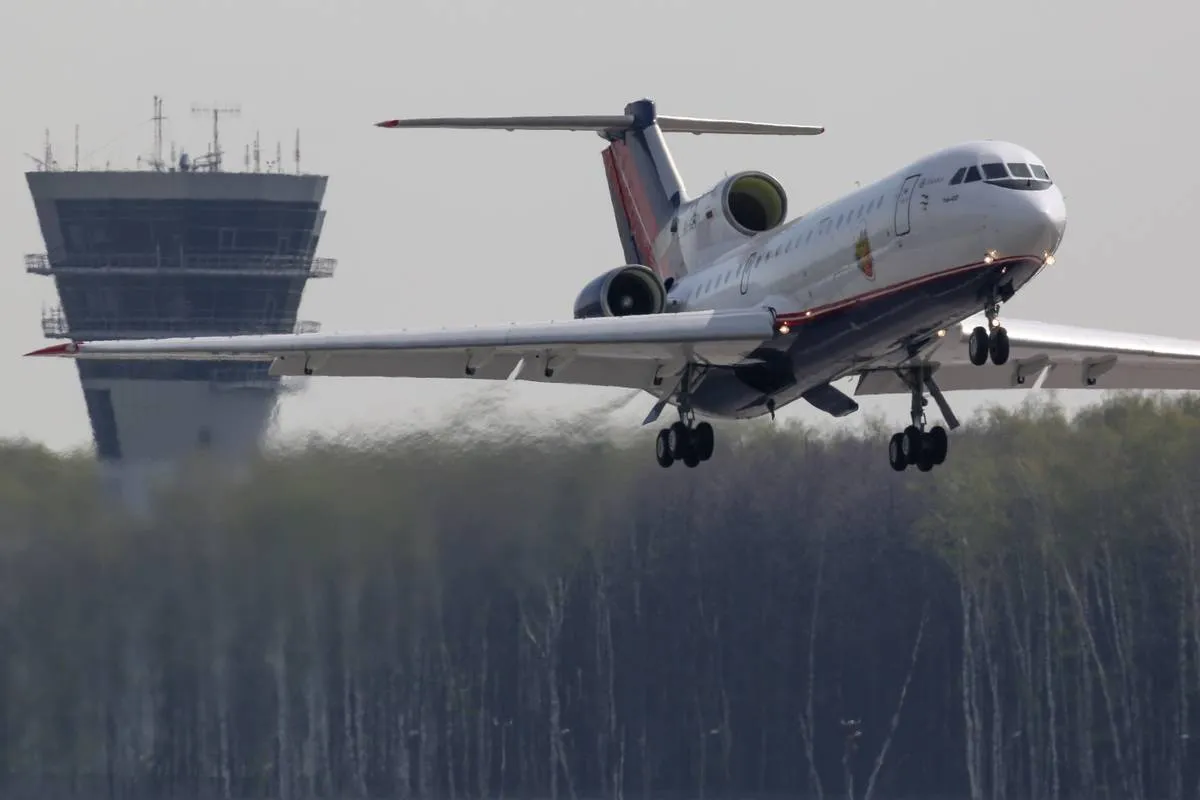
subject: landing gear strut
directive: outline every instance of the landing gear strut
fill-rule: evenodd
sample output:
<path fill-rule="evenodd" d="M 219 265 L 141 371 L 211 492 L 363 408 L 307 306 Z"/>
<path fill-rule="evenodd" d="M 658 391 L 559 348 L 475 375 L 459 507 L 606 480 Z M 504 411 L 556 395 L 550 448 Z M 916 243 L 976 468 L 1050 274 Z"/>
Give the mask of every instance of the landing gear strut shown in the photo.
<path fill-rule="evenodd" d="M 692 368 L 689 364 L 684 370 L 679 389 L 678 405 L 680 420 L 659 431 L 656 440 L 656 458 L 659 465 L 664 468 L 670 467 L 677 460 L 682 461 L 687 467 L 692 468 L 711 458 L 714 448 L 714 432 L 712 426 L 707 422 L 696 423 L 694 413 L 690 406 L 690 397 Z"/>
<path fill-rule="evenodd" d="M 982 366 L 990 359 L 997 366 L 1005 364 L 1009 358 L 1010 346 L 1007 330 L 998 323 L 999 303 L 994 301 L 989 303 L 985 310 L 989 327 L 978 326 L 973 330 L 968 342 L 969 358 L 974 365 Z"/>
<path fill-rule="evenodd" d="M 958 427 L 959 423 L 933 378 L 931 368 L 923 365 L 903 370 L 900 374 L 912 391 L 911 424 L 905 430 L 892 436 L 889 445 L 889 463 L 894 470 L 902 471 L 912 464 L 924 473 L 945 461 L 948 450 L 948 437 L 946 429 L 939 425 L 926 430 L 927 423 L 924 409 L 929 403 L 923 392 L 927 387 L 951 430 Z"/>

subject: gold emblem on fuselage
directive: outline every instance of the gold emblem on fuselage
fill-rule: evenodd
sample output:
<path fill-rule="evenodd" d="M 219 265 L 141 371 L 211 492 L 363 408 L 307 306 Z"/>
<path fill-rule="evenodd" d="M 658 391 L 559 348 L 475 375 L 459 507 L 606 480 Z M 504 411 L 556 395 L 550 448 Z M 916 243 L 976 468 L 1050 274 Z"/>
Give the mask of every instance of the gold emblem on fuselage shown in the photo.
<path fill-rule="evenodd" d="M 875 276 L 874 271 L 873 259 L 869 240 L 865 228 L 861 233 L 855 244 L 855 257 L 859 268 L 868 279 L 873 280 Z"/>

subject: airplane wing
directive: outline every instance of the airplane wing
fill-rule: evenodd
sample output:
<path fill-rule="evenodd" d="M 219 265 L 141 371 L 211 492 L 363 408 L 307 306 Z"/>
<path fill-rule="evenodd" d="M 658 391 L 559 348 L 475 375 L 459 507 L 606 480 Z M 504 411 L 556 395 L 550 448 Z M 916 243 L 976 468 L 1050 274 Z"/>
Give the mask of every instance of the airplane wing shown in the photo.
<path fill-rule="evenodd" d="M 247 335 L 104 341 L 76 341 L 52 345 L 26 355 L 83 359 L 134 359 L 271 361 L 271 375 L 288 376 L 315 375 L 514 380 L 645 389 L 655 394 L 658 383 L 681 371 L 685 363 L 731 364 L 745 361 L 753 350 L 776 334 L 774 313 L 765 308 L 748 311 L 709 311 L 598 318 L 419 331 Z"/>
<path fill-rule="evenodd" d="M 987 324 L 983 315 L 977 315 L 952 328 L 914 359 L 902 362 L 899 367 L 925 363 L 934 368 L 933 377 L 942 392 L 958 390 L 986 390 L 1012 388 L 1147 390 L 1200 390 L 1200 341 L 1002 318 L 1010 340 L 1010 357 L 1005 365 L 974 365 L 969 361 L 967 342 L 974 327 Z M 874 395 L 910 392 L 892 366 L 862 372 L 854 395 Z"/>

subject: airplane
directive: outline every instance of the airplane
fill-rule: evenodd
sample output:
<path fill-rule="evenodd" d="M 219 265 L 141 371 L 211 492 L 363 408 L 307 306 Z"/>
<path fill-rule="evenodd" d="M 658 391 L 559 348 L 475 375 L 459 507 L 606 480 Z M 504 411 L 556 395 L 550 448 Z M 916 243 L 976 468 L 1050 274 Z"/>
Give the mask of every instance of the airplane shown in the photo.
<path fill-rule="evenodd" d="M 789 221 L 787 192 L 776 178 L 762 171 L 738 171 L 697 196 L 688 195 L 663 134 L 818 135 L 825 127 L 659 115 L 652 99 L 629 102 L 622 115 L 423 118 L 377 122 L 385 129 L 439 128 L 597 132 L 605 141 L 602 159 L 625 264 L 603 272 L 585 285 L 574 302 L 573 319 L 435 330 L 282 334 L 65 342 L 26 355 L 75 358 L 142 359 L 270 360 L 272 375 L 370 376 L 530 381 L 642 389 L 657 399 L 642 425 L 652 425 L 670 405 L 679 419 L 657 432 L 657 463 L 695 467 L 713 456 L 715 431 L 708 420 L 761 418 L 799 399 L 838 419 L 859 410 L 855 397 L 905 393 L 911 396 L 911 423 L 888 440 L 891 468 L 929 471 L 947 459 L 948 433 L 960 426 L 944 392 L 1009 388 L 1200 389 L 1200 342 L 999 317 L 1000 307 L 1054 262 L 1067 225 L 1064 197 L 1041 158 L 1018 144 L 990 140 L 961 143 L 936 152 Z M 928 426 L 928 394 L 946 425 Z M 832 384 L 855 376 L 853 398 Z"/>

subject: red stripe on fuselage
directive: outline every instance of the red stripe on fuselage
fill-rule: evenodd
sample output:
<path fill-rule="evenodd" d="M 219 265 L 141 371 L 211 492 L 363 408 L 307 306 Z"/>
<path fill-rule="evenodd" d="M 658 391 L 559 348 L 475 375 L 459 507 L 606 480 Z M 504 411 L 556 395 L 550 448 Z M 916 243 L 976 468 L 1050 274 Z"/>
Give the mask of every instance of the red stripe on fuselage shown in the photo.
<path fill-rule="evenodd" d="M 990 264 L 982 261 L 974 262 L 916 278 L 893 285 L 840 300 L 821 306 L 797 312 L 777 313 L 776 319 L 778 323 L 786 323 L 791 326 L 810 321 L 820 316 L 845 308 L 934 281 L 972 270 L 993 268 L 1026 261 L 1036 261 L 1041 259 L 1027 255 L 995 259 Z"/>

